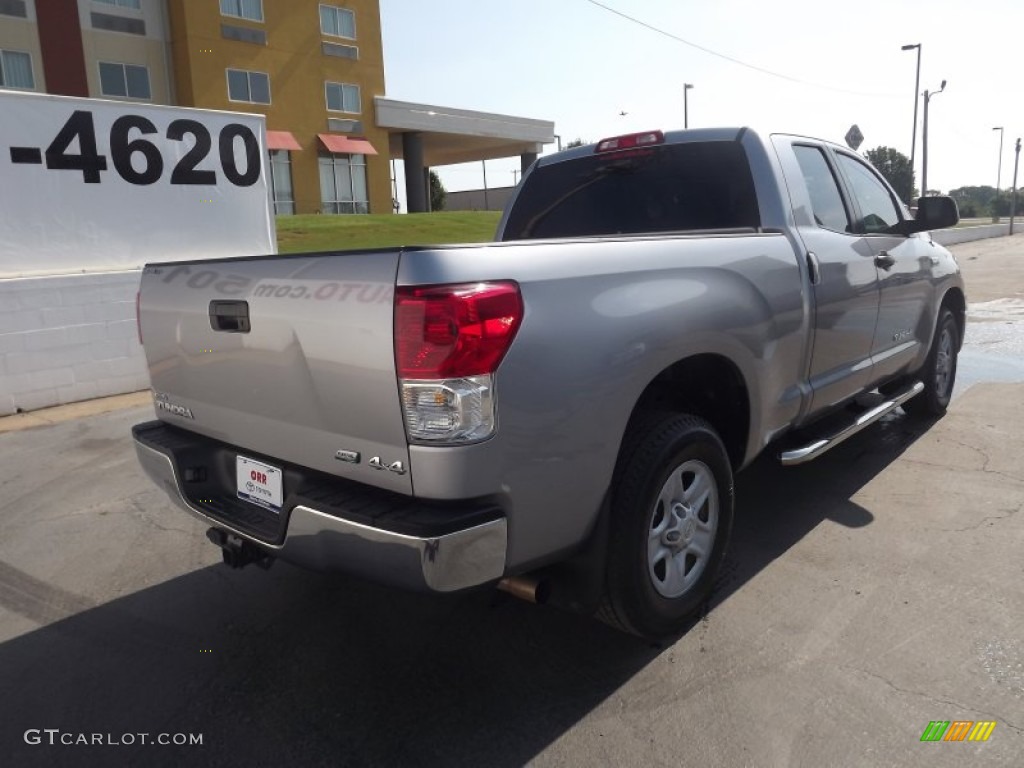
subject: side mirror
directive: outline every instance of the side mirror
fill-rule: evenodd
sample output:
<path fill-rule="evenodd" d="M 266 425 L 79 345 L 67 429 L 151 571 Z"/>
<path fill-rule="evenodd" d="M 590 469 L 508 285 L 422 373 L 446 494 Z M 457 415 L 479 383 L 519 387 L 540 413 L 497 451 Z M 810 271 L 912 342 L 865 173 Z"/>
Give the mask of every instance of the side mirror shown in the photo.
<path fill-rule="evenodd" d="M 953 198 L 946 196 L 928 196 L 919 198 L 916 210 L 915 220 L 902 222 L 899 226 L 900 233 L 909 235 L 916 232 L 937 230 L 954 226 L 959 220 L 959 214 L 956 202 Z"/>

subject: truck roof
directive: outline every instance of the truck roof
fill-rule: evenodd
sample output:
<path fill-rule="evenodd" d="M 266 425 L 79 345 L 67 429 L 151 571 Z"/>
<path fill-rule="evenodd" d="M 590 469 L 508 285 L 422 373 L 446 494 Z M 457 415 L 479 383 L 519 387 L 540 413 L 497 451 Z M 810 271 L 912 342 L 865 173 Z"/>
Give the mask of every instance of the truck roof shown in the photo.
<path fill-rule="evenodd" d="M 745 133 L 754 131 L 752 128 L 742 127 L 717 127 L 693 129 L 664 131 L 664 144 L 672 144 L 696 142 L 723 141 L 738 141 Z M 595 142 L 541 157 L 537 161 L 538 166 L 543 166 L 593 154 L 595 145 L 609 137 L 603 137 Z M 630 132 L 622 135 L 630 135 L 643 132 Z"/>

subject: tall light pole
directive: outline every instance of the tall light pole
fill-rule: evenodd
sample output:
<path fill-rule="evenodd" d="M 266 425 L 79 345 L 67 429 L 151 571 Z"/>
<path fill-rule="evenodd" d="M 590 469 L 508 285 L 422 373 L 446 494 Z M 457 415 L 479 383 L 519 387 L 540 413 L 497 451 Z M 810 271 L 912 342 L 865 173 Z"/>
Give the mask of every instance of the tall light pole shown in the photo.
<path fill-rule="evenodd" d="M 922 131 L 922 196 L 927 195 L 928 139 L 928 120 L 930 99 L 935 95 L 944 91 L 947 81 L 943 79 L 939 90 L 933 93 L 926 90 L 923 94 L 924 98 L 924 105 Z"/>
<path fill-rule="evenodd" d="M 914 91 L 914 112 L 912 138 L 912 145 L 910 159 L 910 163 L 912 170 L 914 169 L 918 118 L 919 88 L 920 75 L 921 53 L 922 44 L 908 44 L 901 47 L 903 51 L 917 49 L 917 64 Z M 923 196 L 924 190 L 921 191 Z"/>
<path fill-rule="evenodd" d="M 694 87 L 694 85 L 689 83 L 684 83 L 684 129 L 688 129 L 688 91 Z"/>
<path fill-rule="evenodd" d="M 1017 178 L 1020 150 L 1021 152 L 1021 139 L 1017 137 L 1015 148 L 1015 157 L 1013 181 L 1013 186 L 1011 196 L 1011 204 L 1010 215 L 1009 234 L 1012 235 L 1014 227 L 1014 218 L 1016 211 L 1016 198 Z"/>
<path fill-rule="evenodd" d="M 993 127 L 993 131 L 999 130 L 1000 134 L 1000 139 L 999 156 L 997 170 L 997 182 L 995 196 L 995 200 L 993 212 L 993 219 L 997 224 L 999 220 L 999 207 L 998 200 L 1000 191 L 1001 179 L 1001 164 L 1003 147 L 1004 127 Z"/>

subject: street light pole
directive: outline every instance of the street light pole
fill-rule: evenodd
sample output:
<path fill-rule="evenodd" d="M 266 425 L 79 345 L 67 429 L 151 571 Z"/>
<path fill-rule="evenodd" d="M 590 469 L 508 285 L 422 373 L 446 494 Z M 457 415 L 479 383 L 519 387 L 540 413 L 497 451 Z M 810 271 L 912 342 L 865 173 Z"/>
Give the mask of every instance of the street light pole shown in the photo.
<path fill-rule="evenodd" d="M 688 91 L 694 87 L 693 84 L 688 83 L 684 83 L 684 129 L 688 129 Z"/>
<path fill-rule="evenodd" d="M 1013 185 L 1011 197 L 1010 222 L 1009 227 L 1009 234 L 1013 235 L 1015 210 L 1017 182 L 1017 178 L 1019 159 L 1021 148 L 1021 139 L 1017 138 L 1015 148 L 1015 157 L 1013 181 Z"/>
<path fill-rule="evenodd" d="M 912 146 L 910 160 L 911 168 L 914 168 L 918 119 L 919 87 L 920 75 L 921 55 L 922 44 L 913 44 L 903 45 L 900 49 L 905 51 L 917 49 L 917 62 L 915 83 L 914 90 L 914 112 L 912 138 Z"/>
<path fill-rule="evenodd" d="M 1001 164 L 1003 147 L 1004 127 L 993 127 L 993 131 L 999 130 L 1000 134 L 1000 139 L 999 156 L 997 170 L 997 181 L 993 214 L 993 219 L 995 223 L 999 223 L 999 205 L 998 201 L 1000 192 L 1001 180 Z"/>
<path fill-rule="evenodd" d="M 923 94 L 924 98 L 924 105 L 922 131 L 922 188 L 921 192 L 922 196 L 927 196 L 928 140 L 928 120 L 930 99 L 935 95 L 944 91 L 947 81 L 943 79 L 939 91 L 933 93 L 926 90 Z"/>

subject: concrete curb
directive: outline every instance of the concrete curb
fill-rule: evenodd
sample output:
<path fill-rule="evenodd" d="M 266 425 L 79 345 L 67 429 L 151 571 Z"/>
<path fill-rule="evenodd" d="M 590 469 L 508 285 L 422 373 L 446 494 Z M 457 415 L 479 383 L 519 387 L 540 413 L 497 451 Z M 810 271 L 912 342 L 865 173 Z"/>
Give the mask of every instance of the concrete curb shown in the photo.
<path fill-rule="evenodd" d="M 935 231 L 930 234 L 935 242 L 945 246 L 985 239 L 1005 236 L 1009 235 L 1009 223 L 1000 223 L 967 227 L 953 228 Z"/>
<path fill-rule="evenodd" d="M 81 418 L 129 408 L 144 406 L 152 402 L 151 390 L 90 400 L 23 413 L 0 417 L 0 434 L 52 425 Z"/>

